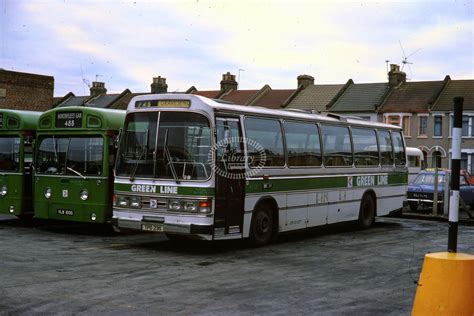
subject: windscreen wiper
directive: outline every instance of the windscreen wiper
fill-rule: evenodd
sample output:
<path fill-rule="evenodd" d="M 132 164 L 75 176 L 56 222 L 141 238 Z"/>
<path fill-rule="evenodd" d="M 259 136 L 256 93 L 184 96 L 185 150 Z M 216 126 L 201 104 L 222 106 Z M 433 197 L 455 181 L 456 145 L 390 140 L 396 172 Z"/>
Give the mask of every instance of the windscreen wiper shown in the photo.
<path fill-rule="evenodd" d="M 74 173 L 84 179 L 87 179 L 85 176 L 78 171 L 77 171 L 70 167 L 66 167 L 67 169 L 68 170 Z"/>
<path fill-rule="evenodd" d="M 136 172 L 138 168 L 138 165 L 142 157 L 146 156 L 146 152 L 148 151 L 148 142 L 149 130 L 147 130 L 146 133 L 146 142 L 144 147 L 134 166 L 134 167 L 130 176 L 130 181 L 134 181 Z"/>
<path fill-rule="evenodd" d="M 169 149 L 167 145 L 168 137 L 168 129 L 166 129 L 165 135 L 164 146 L 163 144 L 164 149 L 164 153 L 166 158 L 167 159 L 170 166 L 171 171 L 174 179 L 177 184 L 180 184 L 180 181 L 177 175 L 176 169 L 175 169 Z"/>

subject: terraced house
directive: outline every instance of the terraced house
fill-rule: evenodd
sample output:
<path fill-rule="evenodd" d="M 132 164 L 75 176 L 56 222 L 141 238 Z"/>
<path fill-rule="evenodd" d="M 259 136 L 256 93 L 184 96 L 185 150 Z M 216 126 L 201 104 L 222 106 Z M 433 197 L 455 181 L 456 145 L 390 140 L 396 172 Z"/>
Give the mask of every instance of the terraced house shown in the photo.
<path fill-rule="evenodd" d="M 195 94 L 231 103 L 279 109 L 303 110 L 310 112 L 329 112 L 397 125 L 403 127 L 407 145 L 421 149 L 425 156 L 426 167 L 436 166 L 449 169 L 451 138 L 453 98 L 457 96 L 464 97 L 463 135 L 462 142 L 462 168 L 474 172 L 474 80 L 454 80 L 447 76 L 443 79 L 431 81 L 407 81 L 405 74 L 398 65 L 391 64 L 387 82 L 365 83 L 355 83 L 352 79 L 340 84 L 316 84 L 313 75 L 298 75 L 295 88 L 273 89 L 268 83 L 259 89 L 241 90 L 235 76 L 229 72 L 222 75 L 219 88 L 215 90 L 199 90 L 193 85 L 185 93 Z M 86 106 L 104 108 L 126 109 L 128 103 L 134 96 L 152 93 L 168 93 L 168 86 L 164 77 L 153 77 L 149 92 L 133 93 L 128 88 L 118 93 L 108 93 L 104 82 L 93 82 L 90 88 L 90 95 L 78 96 L 71 92 L 62 97 L 52 98 L 54 83 L 53 77 L 0 70 L 0 107 L 45 110 L 53 107 L 76 106 Z"/>
<path fill-rule="evenodd" d="M 438 146 L 446 152 L 442 162 L 442 167 L 450 167 L 449 164 L 451 152 L 450 151 L 452 141 L 453 103 L 453 98 L 459 96 L 464 97 L 464 107 L 462 128 L 461 159 L 461 168 L 469 171 L 473 174 L 474 170 L 474 80 L 452 80 L 447 76 L 443 90 L 435 102 L 430 108 L 430 114 L 428 118 L 429 137 L 433 142 L 437 142 Z M 419 144 L 420 148 L 428 149 L 426 145 Z"/>

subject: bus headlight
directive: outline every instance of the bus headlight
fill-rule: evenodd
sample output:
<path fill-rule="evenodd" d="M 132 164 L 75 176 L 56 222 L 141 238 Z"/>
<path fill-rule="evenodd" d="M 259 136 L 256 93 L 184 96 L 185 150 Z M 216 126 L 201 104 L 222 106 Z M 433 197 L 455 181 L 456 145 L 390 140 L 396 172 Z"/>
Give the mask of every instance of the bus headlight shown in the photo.
<path fill-rule="evenodd" d="M 2 197 L 7 195 L 8 191 L 7 186 L 5 185 L 3 185 L 0 191 L 0 194 Z"/>
<path fill-rule="evenodd" d="M 182 207 L 181 206 L 181 202 L 178 200 L 170 200 L 169 205 L 169 209 L 173 211 L 180 211 Z"/>
<path fill-rule="evenodd" d="M 128 207 L 130 204 L 130 202 L 128 198 L 124 196 L 118 196 L 117 199 L 117 205 L 120 207 Z"/>
<path fill-rule="evenodd" d="M 85 189 L 83 189 L 80 193 L 80 198 L 85 201 L 86 200 L 88 199 L 89 195 L 88 191 Z"/>
<path fill-rule="evenodd" d="M 135 208 L 141 208 L 141 198 L 139 197 L 131 197 L 130 200 L 130 207 Z"/>
<path fill-rule="evenodd" d="M 45 198 L 50 199 L 52 195 L 52 191 L 51 188 L 47 187 L 49 188 L 46 188 L 44 194 Z"/>
<path fill-rule="evenodd" d="M 96 221 L 97 217 L 95 213 L 92 213 L 90 217 L 92 221 Z"/>
<path fill-rule="evenodd" d="M 13 205 L 12 206 L 11 205 L 9 209 L 10 213 L 14 213 L 15 209 Z"/>
<path fill-rule="evenodd" d="M 197 202 L 195 201 L 186 201 L 183 203 L 184 209 L 184 211 L 189 212 L 196 212 L 197 210 Z"/>

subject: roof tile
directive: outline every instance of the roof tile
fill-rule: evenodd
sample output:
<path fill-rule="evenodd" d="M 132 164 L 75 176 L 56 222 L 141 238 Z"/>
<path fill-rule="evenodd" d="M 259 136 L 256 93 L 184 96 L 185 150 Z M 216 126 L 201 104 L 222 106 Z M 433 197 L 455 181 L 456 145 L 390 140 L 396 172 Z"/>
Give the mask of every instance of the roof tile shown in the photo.
<path fill-rule="evenodd" d="M 331 112 L 375 112 L 376 106 L 380 106 L 389 88 L 388 83 L 366 83 L 362 84 L 351 84 L 337 100 L 330 109 Z"/>
<path fill-rule="evenodd" d="M 451 80 L 441 94 L 438 99 L 433 106 L 431 110 L 434 111 L 452 111 L 454 102 L 453 103 L 453 98 L 459 96 L 464 97 L 464 103 L 463 110 L 474 110 L 474 80 Z"/>
<path fill-rule="evenodd" d="M 444 81 L 424 81 L 422 82 L 406 82 L 395 88 L 384 103 L 381 109 L 380 113 L 395 112 L 420 113 L 428 112 L 429 107 L 441 90 L 444 84 Z"/>
<path fill-rule="evenodd" d="M 288 104 L 287 108 L 293 108 L 313 110 L 320 111 L 327 111 L 327 106 L 330 102 L 344 86 L 344 84 L 333 84 L 331 85 L 312 85 L 307 87 L 297 94 L 293 100 Z"/>
<path fill-rule="evenodd" d="M 270 90 L 260 98 L 254 103 L 251 105 L 256 106 L 258 106 L 270 108 L 275 109 L 281 109 L 281 108 L 284 103 L 295 91 L 295 89 L 281 89 L 277 90 Z"/>

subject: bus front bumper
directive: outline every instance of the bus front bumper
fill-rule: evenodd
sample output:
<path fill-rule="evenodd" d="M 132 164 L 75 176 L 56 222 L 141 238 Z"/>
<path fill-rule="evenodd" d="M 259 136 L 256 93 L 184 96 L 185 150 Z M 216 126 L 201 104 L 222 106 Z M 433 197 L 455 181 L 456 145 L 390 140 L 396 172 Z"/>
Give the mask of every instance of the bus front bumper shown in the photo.
<path fill-rule="evenodd" d="M 212 240 L 213 232 L 212 217 L 198 217 L 171 215 L 149 214 L 138 214 L 134 212 L 120 211 L 115 211 L 112 220 L 112 225 L 120 229 L 125 229 L 146 231 L 173 234 L 186 235 L 193 238 L 208 240 Z"/>

